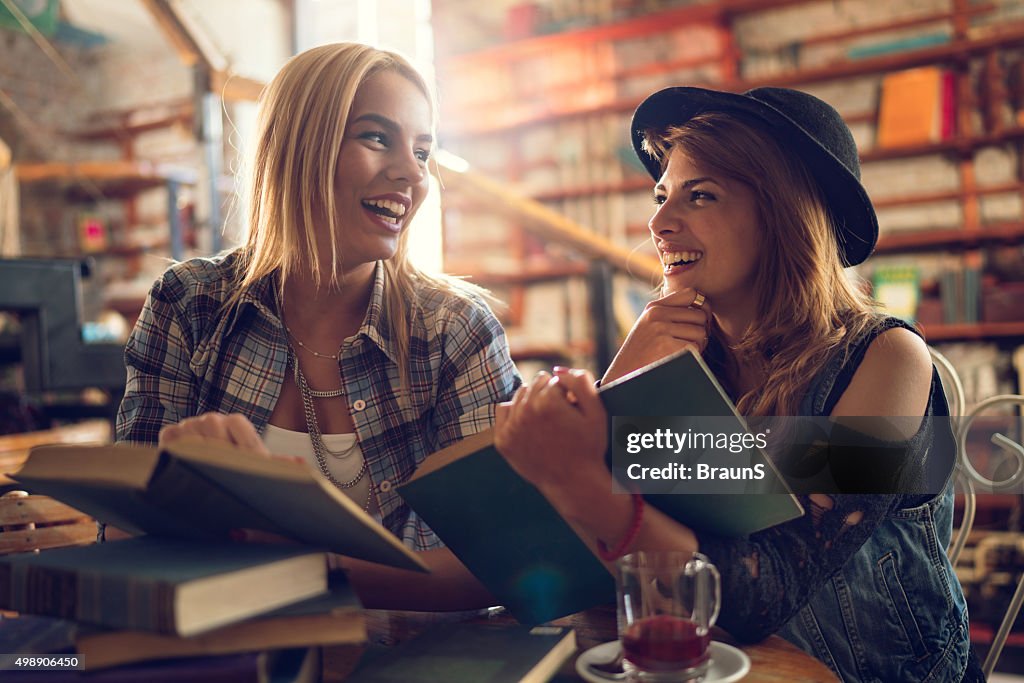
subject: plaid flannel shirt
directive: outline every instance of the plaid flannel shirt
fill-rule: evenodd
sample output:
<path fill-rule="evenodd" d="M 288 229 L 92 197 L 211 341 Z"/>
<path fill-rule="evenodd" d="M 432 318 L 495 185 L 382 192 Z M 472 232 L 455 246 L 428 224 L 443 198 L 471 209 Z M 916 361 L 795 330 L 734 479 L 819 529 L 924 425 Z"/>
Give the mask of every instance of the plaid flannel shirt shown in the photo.
<path fill-rule="evenodd" d="M 393 487 L 409 478 L 419 463 L 430 453 L 491 426 L 496 403 L 510 399 L 521 381 L 511 360 L 503 330 L 485 302 L 429 290 L 419 291 L 412 310 L 408 397 L 401 395 L 390 327 L 382 312 L 385 272 L 378 263 L 370 304 L 360 330 L 342 344 L 339 369 L 358 439 L 367 462 L 384 525 L 411 547 L 420 550 L 443 546 L 440 540 L 402 500 Z M 155 445 L 161 427 L 204 412 L 242 413 L 263 433 L 281 393 L 287 367 L 288 339 L 277 311 L 274 279 L 269 276 L 245 293 L 238 305 L 225 312 L 221 307 L 235 285 L 236 254 L 208 259 L 194 259 L 171 267 L 153 286 L 140 317 L 126 345 L 127 386 L 117 417 L 117 441 Z"/>

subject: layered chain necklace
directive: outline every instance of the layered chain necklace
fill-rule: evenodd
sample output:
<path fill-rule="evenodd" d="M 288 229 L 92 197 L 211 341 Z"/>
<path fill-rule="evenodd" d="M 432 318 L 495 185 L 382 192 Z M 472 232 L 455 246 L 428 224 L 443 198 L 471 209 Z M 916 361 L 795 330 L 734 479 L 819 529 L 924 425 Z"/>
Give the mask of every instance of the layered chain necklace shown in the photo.
<path fill-rule="evenodd" d="M 359 483 L 367 472 L 367 462 L 364 456 L 359 470 L 354 477 L 346 481 L 339 480 L 330 472 L 327 462 L 327 455 L 337 458 L 348 456 L 358 445 L 358 438 L 354 438 L 351 447 L 338 451 L 330 450 L 324 442 L 317 418 L 313 398 L 328 399 L 344 396 L 344 389 L 321 391 L 311 389 L 300 367 L 298 357 L 294 350 L 289 346 L 288 362 L 293 366 L 294 379 L 302 400 L 306 423 L 314 454 L 321 472 L 332 484 L 342 489 L 349 489 Z M 306 346 L 294 336 L 290 329 L 285 325 L 286 330 L 291 338 L 301 347 L 318 357 L 329 358 L 337 361 L 340 357 L 340 352 L 334 355 L 320 354 Z M 372 483 L 368 488 L 367 499 L 362 507 L 368 512 L 372 498 Z"/>

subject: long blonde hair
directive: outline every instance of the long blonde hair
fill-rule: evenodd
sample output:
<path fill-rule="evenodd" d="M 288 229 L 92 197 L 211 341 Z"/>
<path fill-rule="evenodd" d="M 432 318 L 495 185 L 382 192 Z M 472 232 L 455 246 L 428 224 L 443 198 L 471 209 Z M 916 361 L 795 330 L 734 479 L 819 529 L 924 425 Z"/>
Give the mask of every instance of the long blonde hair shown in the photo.
<path fill-rule="evenodd" d="M 875 310 L 871 298 L 848 279 L 840 259 L 836 235 L 821 192 L 806 165 L 755 122 L 730 114 L 708 111 L 668 130 L 646 132 L 645 149 L 666 164 L 669 150 L 677 147 L 685 156 L 753 189 L 758 207 L 762 235 L 756 277 L 758 283 L 755 319 L 739 344 L 729 347 L 715 324 L 711 330 L 712 341 L 722 350 L 725 364 L 742 362 L 754 365 L 762 379 L 757 388 L 737 397 L 737 409 L 744 415 L 795 415 L 804 392 L 817 372 L 837 350 L 845 354 L 851 341 L 874 322 Z"/>
<path fill-rule="evenodd" d="M 255 148 L 251 161 L 252 181 L 246 241 L 241 249 L 236 289 L 227 305 L 238 302 L 244 292 L 264 278 L 276 273 L 279 299 L 283 301 L 283 287 L 290 273 L 309 267 L 316 286 L 338 287 L 344 277 L 340 259 L 345 246 L 338 243 L 339 231 L 335 182 L 338 155 L 355 95 L 363 83 L 381 71 L 390 70 L 404 76 L 422 92 L 436 113 L 436 103 L 430 87 L 416 69 L 400 54 L 355 43 L 336 43 L 313 48 L 290 59 L 261 94 Z M 455 295 L 484 294 L 483 290 L 442 275 L 430 275 L 416 268 L 409 260 L 409 228 L 400 235 L 395 255 L 383 261 L 385 271 L 384 316 L 390 324 L 402 385 L 408 386 L 409 327 L 418 288 L 438 289 Z M 317 245 L 318 225 L 329 233 L 331 254 L 329 283 L 321 282 L 321 255 Z M 409 214 L 406 226 L 414 216 Z"/>

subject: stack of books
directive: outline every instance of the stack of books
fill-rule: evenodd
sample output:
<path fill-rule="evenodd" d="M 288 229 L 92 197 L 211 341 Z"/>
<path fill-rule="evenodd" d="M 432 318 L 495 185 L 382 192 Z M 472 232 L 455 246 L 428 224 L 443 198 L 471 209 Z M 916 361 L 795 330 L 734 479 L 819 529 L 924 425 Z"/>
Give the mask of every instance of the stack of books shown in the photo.
<path fill-rule="evenodd" d="M 242 621 L 184 636 L 140 628 L 122 629 L 88 622 L 24 613 L 12 618 L 0 619 L 0 648 L 9 653 L 3 663 L 5 682 L 20 669 L 13 662 L 19 656 L 66 653 L 75 655 L 74 664 L 85 671 L 88 680 L 99 683 L 109 676 L 111 680 L 223 680 L 228 669 L 245 678 L 262 679 L 274 671 L 275 680 L 304 681 L 308 669 L 310 681 L 317 678 L 320 646 L 363 643 L 367 637 L 361 606 L 341 576 L 326 593 Z M 80 673 L 61 666 L 66 671 L 26 671 L 24 675 L 34 681 L 79 680 Z"/>
<path fill-rule="evenodd" d="M 334 552 L 406 569 L 427 570 L 417 556 L 337 489 L 296 462 L 261 457 L 221 444 L 183 441 L 162 449 L 121 446 L 49 446 L 36 448 L 13 478 L 32 492 L 50 496 L 138 536 L 125 540 L 0 557 L 0 609 L 16 611 L 19 617 L 0 620 L 0 651 L 7 656 L 64 652 L 77 653 L 85 669 L 134 666 L 143 661 L 193 658 L 181 671 L 182 680 L 196 680 L 198 669 L 237 666 L 265 672 L 284 661 L 296 673 L 316 669 L 316 646 L 364 642 L 366 633 L 362 609 L 343 575 L 329 574 L 326 552 Z M 289 539 L 294 543 L 253 544 L 228 541 L 235 529 L 253 529 Z M 289 656 L 267 657 L 267 650 L 287 652 Z M 173 671 L 161 665 L 161 675 Z"/>

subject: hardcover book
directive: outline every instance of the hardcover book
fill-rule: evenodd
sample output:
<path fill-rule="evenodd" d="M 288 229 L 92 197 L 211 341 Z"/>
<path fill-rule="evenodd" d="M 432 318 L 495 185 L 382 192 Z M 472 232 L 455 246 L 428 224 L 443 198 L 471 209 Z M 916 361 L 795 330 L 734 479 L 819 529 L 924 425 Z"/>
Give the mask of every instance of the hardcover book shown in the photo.
<path fill-rule="evenodd" d="M 321 594 L 328 590 L 325 554 L 294 545 L 274 544 L 234 544 L 148 537 L 0 557 L 0 607 L 19 612 L 57 617 L 118 628 L 146 630 L 186 637 Z"/>
<path fill-rule="evenodd" d="M 304 545 L 401 568 L 427 571 L 421 560 L 392 534 L 323 477 L 299 462 L 253 454 L 216 441 L 182 440 L 162 449 L 123 445 L 62 445 L 35 447 L 23 467 L 10 476 L 32 492 L 48 495 L 105 522 L 132 533 L 147 533 L 156 536 L 224 540 L 233 529 L 256 529 L 286 537 Z"/>
<path fill-rule="evenodd" d="M 351 683 L 543 683 L 549 680 L 576 650 L 575 632 L 565 627 L 533 627 L 514 625 L 449 624 L 433 628 L 425 633 L 367 661 L 346 680 Z"/>
<path fill-rule="evenodd" d="M 935 143 L 953 135 L 952 73 L 937 67 L 929 66 L 888 74 L 882 80 L 882 89 L 879 106 L 876 141 L 879 148 L 892 148 L 918 144 Z"/>
<path fill-rule="evenodd" d="M 364 643 L 366 639 L 365 618 L 357 598 L 341 572 L 332 572 L 329 592 L 272 611 L 258 617 L 187 637 L 181 637 L 145 631 L 108 629 L 64 619 L 23 614 L 17 617 L 0 619 L 0 650 L 6 653 L 47 654 L 74 652 L 81 655 L 84 669 L 95 670 L 144 661 L 197 657 L 286 648 Z"/>
<path fill-rule="evenodd" d="M 493 431 L 487 429 L 428 457 L 410 480 L 398 488 L 401 495 L 469 569 L 518 620 L 524 623 L 540 623 L 615 600 L 613 577 L 582 538 L 535 487 L 516 474 L 493 445 Z M 609 416 L 703 416 L 734 420 L 736 430 L 747 430 L 731 402 L 701 358 L 687 351 L 679 351 L 598 389 Z M 804 514 L 800 503 L 777 477 L 784 493 L 647 494 L 646 502 L 691 528 L 721 535 L 743 536 Z M 760 451 L 753 454 L 775 471 Z"/>

